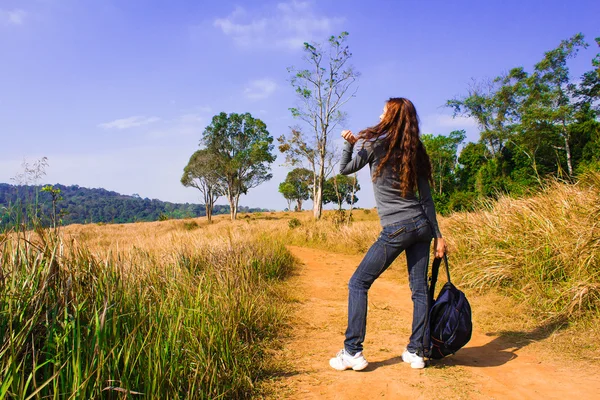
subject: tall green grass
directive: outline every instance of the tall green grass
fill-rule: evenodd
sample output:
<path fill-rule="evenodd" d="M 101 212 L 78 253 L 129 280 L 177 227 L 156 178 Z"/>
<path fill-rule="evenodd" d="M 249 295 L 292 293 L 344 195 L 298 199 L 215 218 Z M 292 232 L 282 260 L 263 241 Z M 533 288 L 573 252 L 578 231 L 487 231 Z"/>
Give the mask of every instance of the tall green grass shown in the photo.
<path fill-rule="evenodd" d="M 0 398 L 88 399 L 93 398 L 183 398 L 204 399 L 249 397 L 253 392 L 256 379 L 265 371 L 265 347 L 281 326 L 284 316 L 274 283 L 284 278 L 293 267 L 294 261 L 281 242 L 265 237 L 246 238 L 224 237 L 219 241 L 199 245 L 193 241 L 174 244 L 168 253 L 136 247 L 126 252 L 93 253 L 85 246 L 73 240 L 65 241 L 55 232 L 38 229 L 37 233 L 7 233 L 0 237 Z"/>

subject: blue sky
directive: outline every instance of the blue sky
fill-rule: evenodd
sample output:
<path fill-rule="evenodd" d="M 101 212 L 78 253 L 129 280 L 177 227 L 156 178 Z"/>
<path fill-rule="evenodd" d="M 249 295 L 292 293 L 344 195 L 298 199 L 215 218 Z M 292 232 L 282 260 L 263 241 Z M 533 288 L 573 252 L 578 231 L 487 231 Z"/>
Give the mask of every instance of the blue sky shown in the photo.
<path fill-rule="evenodd" d="M 199 191 L 182 187 L 179 180 L 190 155 L 197 149 L 200 136 L 213 115 L 222 112 L 248 112 L 264 121 L 275 138 L 296 124 L 287 109 L 297 104 L 286 67 L 302 65 L 302 42 L 324 40 L 330 35 L 348 30 L 353 65 L 361 74 L 356 97 L 347 104 L 348 128 L 357 131 L 376 122 L 386 98 L 400 96 L 413 100 L 420 115 L 422 133 L 446 134 L 455 129 L 466 129 L 469 140 L 477 141 L 478 131 L 472 120 L 452 119 L 450 111 L 442 107 L 446 100 L 464 94 L 470 80 L 494 77 L 518 65 L 529 69 L 562 40 L 582 31 L 590 45 L 600 33 L 600 1 L 415 1 L 339 1 L 327 0 L 311 1 L 71 0 L 0 0 L 0 182 L 10 182 L 21 170 L 23 159 L 30 163 L 46 155 L 49 165 L 43 183 L 75 184 L 175 202 L 199 202 Z M 280 154 L 273 168 L 274 178 L 240 199 L 241 205 L 281 209 L 287 205 L 277 188 L 289 169 Z M 590 60 L 599 50 L 593 44 L 571 63 L 572 75 L 577 76 L 591 68 Z M 367 170 L 360 173 L 359 207 L 375 206 Z"/>

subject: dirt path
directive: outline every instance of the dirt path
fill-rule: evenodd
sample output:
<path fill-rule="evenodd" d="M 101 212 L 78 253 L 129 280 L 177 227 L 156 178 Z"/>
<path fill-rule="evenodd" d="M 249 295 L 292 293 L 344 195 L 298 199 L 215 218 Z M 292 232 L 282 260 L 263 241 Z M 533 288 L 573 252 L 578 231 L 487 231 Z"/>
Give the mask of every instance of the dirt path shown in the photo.
<path fill-rule="evenodd" d="M 400 283 L 400 276 L 404 274 L 399 264 L 394 265 L 373 286 L 369 294 L 369 310 L 365 354 L 371 365 L 363 372 L 350 371 L 338 372 L 329 367 L 328 360 L 342 347 L 346 316 L 347 281 L 362 257 L 342 255 L 319 250 L 296 247 L 289 247 L 293 254 L 303 262 L 298 275 L 291 282 L 298 299 L 293 320 L 291 335 L 279 357 L 289 366 L 289 372 L 278 381 L 277 397 L 295 399 L 370 399 L 377 398 L 400 399 L 437 399 L 448 398 L 471 399 L 541 399 L 600 398 L 600 379 L 594 370 L 584 370 L 556 361 L 543 361 L 525 346 L 521 348 L 501 338 L 486 335 L 475 329 L 471 342 L 457 354 L 423 370 L 414 370 L 402 362 L 400 356 L 408 340 L 412 306 L 410 300 L 408 285 Z"/>

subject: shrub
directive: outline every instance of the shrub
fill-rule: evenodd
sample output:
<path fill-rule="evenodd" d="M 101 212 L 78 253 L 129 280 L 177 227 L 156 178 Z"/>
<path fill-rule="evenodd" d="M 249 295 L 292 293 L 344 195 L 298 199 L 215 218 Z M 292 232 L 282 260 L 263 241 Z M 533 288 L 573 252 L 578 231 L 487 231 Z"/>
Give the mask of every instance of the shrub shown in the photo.
<path fill-rule="evenodd" d="M 183 224 L 183 228 L 186 230 L 193 230 L 199 228 L 199 224 L 194 220 L 190 220 L 192 221 L 184 221 Z"/>
<path fill-rule="evenodd" d="M 289 220 L 288 223 L 289 228 L 292 229 L 296 228 L 302 225 L 300 220 L 297 218 L 293 218 Z"/>

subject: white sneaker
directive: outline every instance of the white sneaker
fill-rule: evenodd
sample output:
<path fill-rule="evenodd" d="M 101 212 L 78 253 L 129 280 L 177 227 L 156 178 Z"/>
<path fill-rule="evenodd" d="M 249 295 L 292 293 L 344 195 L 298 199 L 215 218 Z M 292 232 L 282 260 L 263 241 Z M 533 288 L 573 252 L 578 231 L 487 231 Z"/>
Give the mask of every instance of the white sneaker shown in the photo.
<path fill-rule="evenodd" d="M 419 356 L 415 353 L 412 353 L 407 350 L 405 350 L 402 355 L 402 360 L 405 362 L 410 364 L 412 369 L 421 369 L 425 367 L 425 363 L 424 358 Z"/>
<path fill-rule="evenodd" d="M 329 362 L 330 366 L 339 371 L 343 371 L 350 368 L 356 371 L 362 370 L 368 366 L 368 362 L 362 354 L 362 352 L 358 352 L 353 356 L 349 355 L 343 348 L 337 354 L 335 358 L 331 358 Z"/>

